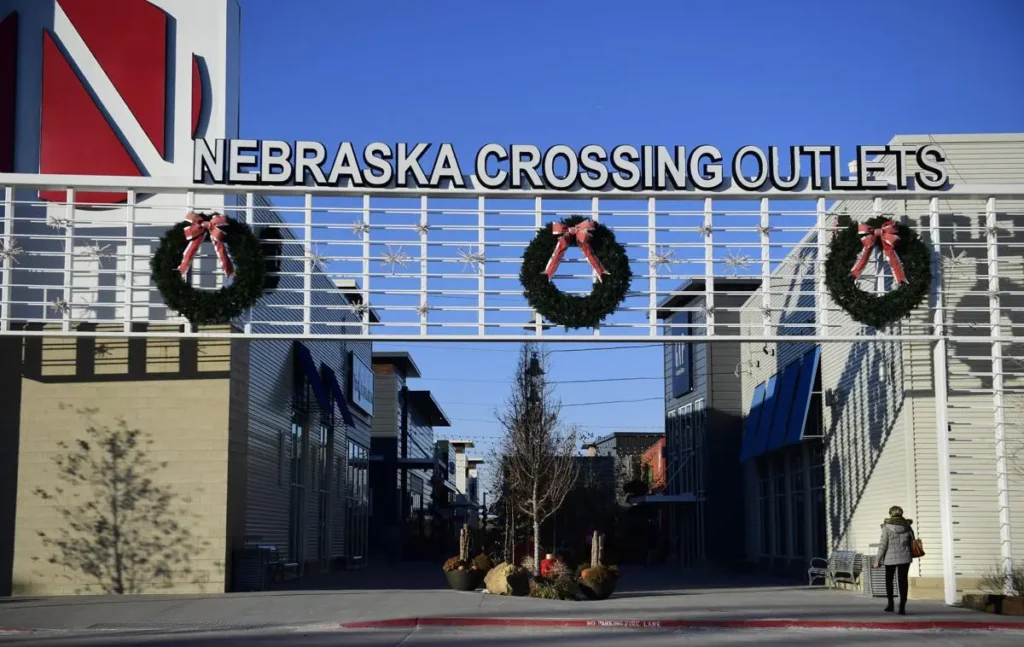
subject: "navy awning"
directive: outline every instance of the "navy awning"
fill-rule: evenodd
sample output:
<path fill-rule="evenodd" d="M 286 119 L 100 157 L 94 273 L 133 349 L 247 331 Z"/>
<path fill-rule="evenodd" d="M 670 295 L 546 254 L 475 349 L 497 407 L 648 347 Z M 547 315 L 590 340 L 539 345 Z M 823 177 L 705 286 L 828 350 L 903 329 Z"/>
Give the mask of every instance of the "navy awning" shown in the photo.
<path fill-rule="evenodd" d="M 766 451 L 772 451 L 784 445 L 788 429 L 788 423 L 793 410 L 794 396 L 797 386 L 802 363 L 799 359 L 792 362 L 783 370 L 777 395 L 774 415 L 769 436 L 765 447 Z"/>
<path fill-rule="evenodd" d="M 794 393 L 792 409 L 785 438 L 784 445 L 802 442 L 810 409 L 810 405 L 819 365 L 821 348 L 816 346 L 805 354 L 802 359 L 799 379 Z"/>
<path fill-rule="evenodd" d="M 746 419 L 742 441 L 740 460 L 745 461 L 753 457 L 754 451 L 754 439 L 759 422 L 761 410 L 765 394 L 765 389 L 766 385 L 763 383 L 756 386 L 754 392 L 750 409 Z"/>
<path fill-rule="evenodd" d="M 295 348 L 296 358 L 313 391 L 314 395 L 321 410 L 330 410 L 330 403 L 315 361 L 307 347 L 299 342 L 295 342 Z"/>
<path fill-rule="evenodd" d="M 321 368 L 326 385 L 333 395 L 338 408 L 344 422 L 348 426 L 354 426 L 354 420 L 350 412 L 347 400 L 334 372 L 332 369 L 325 365 L 321 364 Z"/>
<path fill-rule="evenodd" d="M 770 433 L 778 399 L 780 376 L 774 375 L 766 381 L 764 401 L 762 405 L 755 438 L 753 443 L 754 457 L 762 454 L 766 451 L 768 438 Z"/>

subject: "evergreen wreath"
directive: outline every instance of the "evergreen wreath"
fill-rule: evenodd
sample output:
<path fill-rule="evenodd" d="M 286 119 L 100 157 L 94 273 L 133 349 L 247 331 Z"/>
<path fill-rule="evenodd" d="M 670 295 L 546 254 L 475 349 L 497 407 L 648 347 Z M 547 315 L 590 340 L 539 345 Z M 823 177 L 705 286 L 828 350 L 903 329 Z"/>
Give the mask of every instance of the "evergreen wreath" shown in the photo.
<path fill-rule="evenodd" d="M 181 314 L 194 326 L 228 322 L 240 316 L 262 296 L 265 290 L 267 266 L 263 244 L 245 223 L 217 214 L 195 214 L 196 220 L 178 223 L 164 233 L 150 263 L 152 278 L 167 307 Z M 215 218 L 222 218 L 223 243 L 230 255 L 230 262 L 234 267 L 233 280 L 214 291 L 198 289 L 183 279 L 180 268 L 190 241 L 185 232 L 197 221 L 209 222 Z M 221 258 L 223 268 L 225 259 Z"/>
<path fill-rule="evenodd" d="M 552 323 L 574 329 L 596 327 L 625 300 L 631 285 L 632 272 L 625 248 L 617 242 L 613 232 L 605 226 L 575 215 L 556 223 L 551 223 L 538 230 L 537 235 L 525 250 L 520 273 L 520 280 L 526 299 L 533 309 Z M 557 266 L 555 257 L 560 238 L 564 238 L 569 246 L 578 244 L 568 231 L 586 221 L 589 234 L 588 244 L 594 257 L 605 270 L 589 295 L 583 296 L 563 293 L 545 271 L 551 261 Z M 556 235 L 554 229 L 563 228 L 563 235 Z"/>
<path fill-rule="evenodd" d="M 873 218 L 863 223 L 858 223 L 845 216 L 837 222 L 839 229 L 830 244 L 825 264 L 825 284 L 833 300 L 855 320 L 873 328 L 881 328 L 907 317 L 929 294 L 932 279 L 931 250 L 910 227 L 895 222 L 890 225 L 899 239 L 892 246 L 907 282 L 897 284 L 892 290 L 880 295 L 869 293 L 859 288 L 852 270 L 864 253 L 884 253 L 879 243 L 866 248 L 864 241 L 867 234 L 858 225 L 865 225 L 873 232 L 880 232 L 892 219 L 882 216 Z"/>

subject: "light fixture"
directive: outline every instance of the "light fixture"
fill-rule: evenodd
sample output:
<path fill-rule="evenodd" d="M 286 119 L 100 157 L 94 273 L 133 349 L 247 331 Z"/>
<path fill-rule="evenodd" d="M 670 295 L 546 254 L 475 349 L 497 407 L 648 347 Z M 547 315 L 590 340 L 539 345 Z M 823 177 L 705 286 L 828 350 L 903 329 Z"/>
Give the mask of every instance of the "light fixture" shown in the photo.
<path fill-rule="evenodd" d="M 825 390 L 824 395 L 824 402 L 825 406 L 830 408 L 835 405 L 835 393 L 833 389 L 830 388 Z"/>

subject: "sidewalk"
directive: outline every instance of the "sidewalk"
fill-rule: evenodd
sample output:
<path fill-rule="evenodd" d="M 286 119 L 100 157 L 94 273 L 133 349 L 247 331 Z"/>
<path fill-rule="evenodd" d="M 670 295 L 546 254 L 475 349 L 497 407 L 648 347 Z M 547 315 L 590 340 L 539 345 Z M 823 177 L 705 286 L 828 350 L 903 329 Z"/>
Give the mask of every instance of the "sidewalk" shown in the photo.
<path fill-rule="evenodd" d="M 627 568 L 619 591 L 608 600 L 596 602 L 552 601 L 449 591 L 437 565 L 403 565 L 392 572 L 339 573 L 310 584 L 318 589 L 215 595 L 89 596 L 26 599 L 0 598 L 0 629 L 202 629 L 217 630 L 347 624 L 383 620 L 403 620 L 391 626 L 440 626 L 457 624 L 444 618 L 461 618 L 464 625 L 493 623 L 496 618 L 505 624 L 544 626 L 586 626 L 587 621 L 635 623 L 639 621 L 675 622 L 677 626 L 826 626 L 865 626 L 883 623 L 894 628 L 913 622 L 915 627 L 965 625 L 972 627 L 1024 626 L 1024 619 L 990 615 L 946 606 L 936 602 L 910 601 L 907 617 L 883 612 L 884 600 L 864 597 L 861 593 L 810 588 L 765 579 L 661 573 Z M 397 588 L 400 581 L 411 582 L 415 588 Z M 347 584 L 346 590 L 330 589 Z"/>

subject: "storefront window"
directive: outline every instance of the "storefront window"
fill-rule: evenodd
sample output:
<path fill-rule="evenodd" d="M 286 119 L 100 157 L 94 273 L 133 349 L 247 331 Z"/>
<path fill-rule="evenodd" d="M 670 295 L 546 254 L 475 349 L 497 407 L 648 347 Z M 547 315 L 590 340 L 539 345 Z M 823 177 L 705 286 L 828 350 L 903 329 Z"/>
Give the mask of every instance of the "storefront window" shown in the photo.
<path fill-rule="evenodd" d="M 761 542 L 760 554 L 763 556 L 772 556 L 771 541 L 771 511 L 769 491 L 769 471 L 767 461 L 763 457 L 757 460 L 758 479 L 759 507 L 760 517 L 759 522 L 761 533 Z"/>
<path fill-rule="evenodd" d="M 798 446 L 791 457 L 791 479 L 792 505 L 794 540 L 793 555 L 801 558 L 806 557 L 806 509 L 804 481 L 805 473 L 803 455 L 803 448 Z"/>
<path fill-rule="evenodd" d="M 775 535 L 776 547 L 775 554 L 780 557 L 789 555 L 790 545 L 789 539 L 791 530 L 788 517 L 787 474 L 785 455 L 775 458 L 774 471 L 775 528 Z"/>

